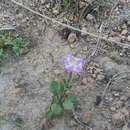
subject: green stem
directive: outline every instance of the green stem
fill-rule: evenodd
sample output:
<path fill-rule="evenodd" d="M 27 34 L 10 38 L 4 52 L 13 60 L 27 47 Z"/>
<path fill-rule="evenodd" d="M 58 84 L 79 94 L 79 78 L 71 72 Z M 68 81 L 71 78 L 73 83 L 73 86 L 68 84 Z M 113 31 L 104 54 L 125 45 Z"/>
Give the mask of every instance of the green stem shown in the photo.
<path fill-rule="evenodd" d="M 69 72 L 67 80 L 67 82 L 70 82 L 72 79 L 72 72 Z"/>

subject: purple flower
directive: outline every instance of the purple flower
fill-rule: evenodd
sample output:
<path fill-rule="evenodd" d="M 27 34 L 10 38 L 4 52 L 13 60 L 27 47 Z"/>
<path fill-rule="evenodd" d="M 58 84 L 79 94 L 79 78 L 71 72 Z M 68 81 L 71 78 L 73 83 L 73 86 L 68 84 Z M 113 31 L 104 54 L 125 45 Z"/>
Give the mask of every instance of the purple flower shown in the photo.
<path fill-rule="evenodd" d="M 64 60 L 63 62 L 65 69 L 69 72 L 74 72 L 80 74 L 78 73 L 82 72 L 85 62 L 82 58 L 78 58 L 73 56 L 74 55 L 69 54 Z"/>

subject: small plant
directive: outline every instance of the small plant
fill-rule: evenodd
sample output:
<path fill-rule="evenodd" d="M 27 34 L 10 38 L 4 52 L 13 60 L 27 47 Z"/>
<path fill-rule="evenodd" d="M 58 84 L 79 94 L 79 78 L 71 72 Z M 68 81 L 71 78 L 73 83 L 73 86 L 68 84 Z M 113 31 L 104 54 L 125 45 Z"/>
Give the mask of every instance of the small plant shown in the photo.
<path fill-rule="evenodd" d="M 5 60 L 3 59 L 7 58 L 7 55 L 1 47 L 0 52 L 0 60 Z"/>
<path fill-rule="evenodd" d="M 22 54 L 22 50 L 26 47 L 27 47 L 28 44 L 27 41 L 26 41 L 22 38 L 21 37 L 15 38 L 13 36 L 12 37 L 10 33 L 6 33 L 2 35 L 0 35 L 0 60 L 4 60 L 6 57 L 7 59 L 7 55 L 4 50 L 7 50 L 4 48 L 8 48 L 8 47 L 12 49 L 12 51 L 17 55 L 15 56 L 20 56 Z"/>
<path fill-rule="evenodd" d="M 26 41 L 23 39 L 21 38 L 17 38 L 12 41 L 12 46 L 13 52 L 17 55 L 15 56 L 20 56 L 22 53 L 22 49 L 24 48 L 28 45 Z"/>
<path fill-rule="evenodd" d="M 74 0 L 65 0 L 63 1 L 65 8 L 68 8 L 72 5 L 73 1 Z"/>
<path fill-rule="evenodd" d="M 6 33 L 0 36 L 0 49 L 5 47 L 7 45 L 11 43 L 12 38 L 10 33 Z"/>
<path fill-rule="evenodd" d="M 94 1 L 96 6 L 98 9 L 105 6 L 106 2 L 105 0 L 97 0 L 95 1 Z"/>
<path fill-rule="evenodd" d="M 72 78 L 72 73 L 76 73 L 80 74 L 82 72 L 84 64 L 85 64 L 85 61 L 83 59 L 74 57 L 73 55 L 68 55 L 63 61 L 64 66 L 66 71 L 68 72 L 69 76 L 67 80 L 64 79 L 62 82 L 52 81 L 51 82 L 50 86 L 50 90 L 52 94 L 52 100 L 51 105 L 49 110 L 46 114 L 46 118 L 51 118 L 55 116 L 63 114 L 66 110 L 67 110 L 71 111 L 70 110 L 74 109 L 74 106 L 76 102 L 76 97 L 72 95 L 71 95 L 67 92 L 70 92 L 72 87 L 71 82 L 70 82 Z"/>
<path fill-rule="evenodd" d="M 72 110 L 74 106 L 76 99 L 76 97 L 75 96 L 67 95 L 67 91 L 68 93 L 72 87 L 69 82 L 68 82 L 65 80 L 64 80 L 60 83 L 59 83 L 56 81 L 52 81 L 50 85 L 50 90 L 53 96 L 52 95 L 52 100 L 51 104 L 50 109 L 46 114 L 46 117 L 49 118 L 59 115 L 60 115 L 66 110 Z"/>

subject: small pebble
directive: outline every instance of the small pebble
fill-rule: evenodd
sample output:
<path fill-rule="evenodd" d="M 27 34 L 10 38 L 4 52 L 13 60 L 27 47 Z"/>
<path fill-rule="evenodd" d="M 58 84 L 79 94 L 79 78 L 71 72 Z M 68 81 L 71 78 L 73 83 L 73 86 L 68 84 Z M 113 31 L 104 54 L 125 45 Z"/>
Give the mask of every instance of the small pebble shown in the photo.
<path fill-rule="evenodd" d="M 130 26 L 130 19 L 128 22 L 127 20 L 127 25 Z"/>
<path fill-rule="evenodd" d="M 95 105 L 98 106 L 101 102 L 102 101 L 102 97 L 101 96 L 97 96 L 96 99 Z"/>
<path fill-rule="evenodd" d="M 77 37 L 75 33 L 70 33 L 68 37 L 68 42 L 71 44 L 76 42 L 77 41 Z"/>
<path fill-rule="evenodd" d="M 74 120 L 70 120 L 68 125 L 71 127 L 73 127 L 77 125 L 77 124 Z"/>
<path fill-rule="evenodd" d="M 120 111 L 124 114 L 126 120 L 127 119 L 129 118 L 129 111 L 125 108 L 127 107 L 123 107 Z"/>
<path fill-rule="evenodd" d="M 99 81 L 103 81 L 105 78 L 106 77 L 102 74 L 98 74 L 100 75 L 97 75 L 97 80 Z"/>
<path fill-rule="evenodd" d="M 86 33 L 84 33 L 88 30 L 84 27 L 83 28 L 82 26 L 81 31 L 83 31 L 81 34 L 81 36 L 86 36 Z"/>
<path fill-rule="evenodd" d="M 128 42 L 130 42 L 130 34 L 127 38 Z"/>
<path fill-rule="evenodd" d="M 129 125 L 125 124 L 122 129 L 123 130 L 129 130 L 128 126 Z"/>
<path fill-rule="evenodd" d="M 120 100 L 123 101 L 127 101 L 128 97 L 124 95 L 120 97 Z"/>
<path fill-rule="evenodd" d="M 53 13 L 54 15 L 58 15 L 60 13 L 58 9 L 53 8 Z"/>
<path fill-rule="evenodd" d="M 83 78 L 82 83 L 84 85 L 86 85 L 88 83 L 86 78 Z"/>
<path fill-rule="evenodd" d="M 115 110 L 116 112 L 116 108 L 115 107 L 111 107 L 110 110 L 114 112 Z"/>
<path fill-rule="evenodd" d="M 121 95 L 119 94 L 121 93 L 118 92 L 114 93 L 115 98 L 116 97 L 119 97 Z"/>
<path fill-rule="evenodd" d="M 121 34 L 122 35 L 126 35 L 128 33 L 128 29 L 127 31 L 126 29 L 122 31 Z"/>
<path fill-rule="evenodd" d="M 119 126 L 120 126 L 124 125 L 125 119 L 125 117 L 123 113 L 119 112 L 112 115 L 112 120 L 114 124 L 114 125 Z"/>
<path fill-rule="evenodd" d="M 130 106 L 130 97 L 128 100 L 128 104 L 127 102 L 129 108 Z"/>
<path fill-rule="evenodd" d="M 84 123 L 89 124 L 92 122 L 93 118 L 93 113 L 91 112 L 86 112 L 83 114 L 83 118 L 82 119 Z"/>
<path fill-rule="evenodd" d="M 93 23 L 97 22 L 96 21 L 95 17 L 93 16 L 94 15 L 88 14 L 86 18 L 87 20 Z"/>

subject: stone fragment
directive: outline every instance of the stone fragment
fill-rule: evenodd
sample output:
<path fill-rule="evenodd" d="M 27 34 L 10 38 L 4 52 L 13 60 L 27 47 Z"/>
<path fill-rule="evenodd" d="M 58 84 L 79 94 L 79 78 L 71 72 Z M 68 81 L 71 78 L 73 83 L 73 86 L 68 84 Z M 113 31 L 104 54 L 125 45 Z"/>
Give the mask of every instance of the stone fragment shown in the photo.
<path fill-rule="evenodd" d="M 113 113 L 112 118 L 113 124 L 117 126 L 121 126 L 124 125 L 125 120 L 125 116 L 122 112 L 118 112 L 114 114 Z"/>
<path fill-rule="evenodd" d="M 128 29 L 127 31 L 126 29 L 122 31 L 121 34 L 122 35 L 126 35 L 128 33 Z"/>
<path fill-rule="evenodd" d="M 93 113 L 91 112 L 86 112 L 83 114 L 83 118 L 82 119 L 84 123 L 89 124 L 92 122 L 93 118 Z"/>
<path fill-rule="evenodd" d="M 75 33 L 70 33 L 68 37 L 68 42 L 71 44 L 76 42 L 77 41 L 77 37 Z"/>
<path fill-rule="evenodd" d="M 130 42 L 130 34 L 127 38 L 128 42 Z"/>

